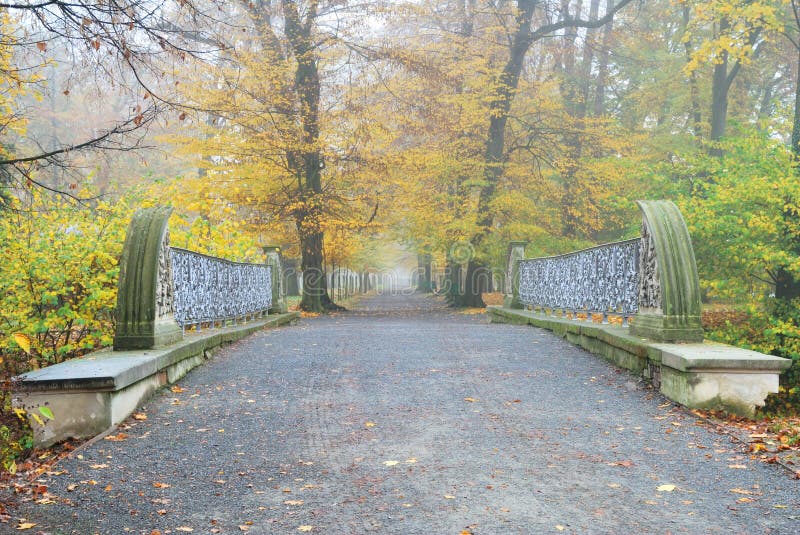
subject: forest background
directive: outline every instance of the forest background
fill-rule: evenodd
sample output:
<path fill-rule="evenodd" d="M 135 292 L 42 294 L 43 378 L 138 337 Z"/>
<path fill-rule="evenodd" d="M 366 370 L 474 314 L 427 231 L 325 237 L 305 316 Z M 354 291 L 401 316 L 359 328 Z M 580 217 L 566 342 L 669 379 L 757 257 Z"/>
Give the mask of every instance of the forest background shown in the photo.
<path fill-rule="evenodd" d="M 118 261 L 126 226 L 136 208 L 161 204 L 173 205 L 172 244 L 236 260 L 262 260 L 260 245 L 280 244 L 286 257 L 300 259 L 306 285 L 300 308 L 315 313 L 337 308 L 323 278 L 309 275 L 333 265 L 365 271 L 391 267 L 398 249 L 429 257 L 450 273 L 503 272 L 508 241 L 527 240 L 527 256 L 552 254 L 639 235 L 638 199 L 672 199 L 681 207 L 692 235 L 704 296 L 708 337 L 800 361 L 800 183 L 797 166 L 800 137 L 800 9 L 795 0 L 444 0 L 395 1 L 297 0 L 212 1 L 5 2 L 0 11 L 0 362 L 5 382 L 0 400 L 0 459 L 8 469 L 30 445 L 30 435 L 10 408 L 11 376 L 107 346 L 112 339 Z M 794 412 L 800 404 L 799 363 L 783 377 L 782 393 L 769 401 L 768 412 Z M 453 290 L 447 297 L 454 306 L 481 306 L 486 286 Z"/>

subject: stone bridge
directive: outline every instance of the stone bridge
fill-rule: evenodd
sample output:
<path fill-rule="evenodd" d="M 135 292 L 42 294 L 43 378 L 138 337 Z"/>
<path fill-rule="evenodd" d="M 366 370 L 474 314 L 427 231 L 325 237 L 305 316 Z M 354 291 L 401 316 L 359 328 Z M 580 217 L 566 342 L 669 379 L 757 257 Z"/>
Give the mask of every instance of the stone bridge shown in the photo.
<path fill-rule="evenodd" d="M 511 283 L 505 307 L 490 308 L 491 325 L 483 314 L 464 314 L 447 308 L 438 297 L 420 294 L 367 297 L 351 312 L 301 320 L 298 326 L 264 330 L 265 326 L 297 322 L 297 315 L 283 311 L 279 286 L 269 286 L 269 298 L 230 312 L 203 315 L 207 302 L 190 312 L 176 282 L 183 275 L 162 275 L 195 258 L 175 259 L 167 246 L 166 211 L 149 211 L 131 225 L 148 229 L 125 246 L 141 254 L 124 256 L 120 303 L 130 311 L 117 336 L 116 349 L 27 375 L 21 385 L 28 405 L 49 403 L 56 418 L 36 435 L 43 444 L 71 435 L 99 435 L 38 480 L 58 499 L 19 504 L 18 515 L 44 534 L 213 533 L 449 534 L 677 532 L 700 533 L 796 533 L 800 509 L 796 483 L 777 466 L 763 463 L 682 406 L 676 393 L 706 391 L 710 374 L 719 387 L 712 401 L 747 413 L 757 401 L 740 392 L 753 380 L 759 393 L 772 387 L 758 382 L 786 365 L 769 357 L 697 341 L 692 302 L 680 301 L 686 323 L 675 323 L 657 224 L 645 208 L 645 238 L 638 245 L 617 244 L 614 250 L 527 261 L 518 243 L 510 250 Z M 613 286 L 622 304 L 608 305 L 609 296 L 563 301 L 553 289 L 537 288 L 529 275 L 567 260 L 575 271 L 589 258 L 611 258 L 626 278 Z M 278 259 L 272 255 L 266 272 L 226 276 L 247 285 L 280 280 Z M 641 295 L 661 295 L 655 306 L 641 307 Z M 575 277 L 552 278 L 562 289 Z M 208 259 L 200 258 L 201 273 L 208 279 Z M 124 304 L 137 295 L 147 297 L 135 306 Z M 183 332 L 193 320 L 203 328 Z M 678 265 L 691 273 L 693 262 Z"/>

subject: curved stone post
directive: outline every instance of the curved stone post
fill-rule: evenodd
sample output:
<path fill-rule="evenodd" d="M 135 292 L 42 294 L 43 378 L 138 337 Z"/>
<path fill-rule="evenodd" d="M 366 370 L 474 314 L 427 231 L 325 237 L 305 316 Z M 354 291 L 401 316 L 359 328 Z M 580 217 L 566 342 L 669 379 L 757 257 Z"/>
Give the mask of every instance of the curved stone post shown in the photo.
<path fill-rule="evenodd" d="M 148 349 L 171 344 L 182 339 L 182 330 L 174 319 L 174 294 L 167 223 L 172 210 L 166 206 L 138 210 L 129 225 L 120 262 L 120 272 L 116 311 L 117 321 L 113 350 Z"/>
<path fill-rule="evenodd" d="M 630 329 L 631 334 L 663 342 L 699 342 L 703 340 L 701 317 L 700 286 L 692 244 L 687 227 L 677 206 L 670 201 L 637 201 L 643 213 L 642 238 L 639 263 L 640 267 L 639 310 Z"/>
<path fill-rule="evenodd" d="M 524 241 L 513 241 L 509 243 L 507 256 L 505 288 L 504 294 L 504 307 L 508 308 L 519 309 L 523 308 L 523 304 L 519 300 L 519 269 L 518 262 L 525 257 L 525 247 L 528 243 Z"/>
<path fill-rule="evenodd" d="M 272 292 L 272 306 L 268 313 L 278 313 L 280 314 L 288 312 L 288 306 L 285 298 L 285 294 L 283 284 L 283 272 L 280 251 L 280 247 L 276 246 L 263 246 L 262 248 L 267 257 L 266 262 L 271 268 Z"/>

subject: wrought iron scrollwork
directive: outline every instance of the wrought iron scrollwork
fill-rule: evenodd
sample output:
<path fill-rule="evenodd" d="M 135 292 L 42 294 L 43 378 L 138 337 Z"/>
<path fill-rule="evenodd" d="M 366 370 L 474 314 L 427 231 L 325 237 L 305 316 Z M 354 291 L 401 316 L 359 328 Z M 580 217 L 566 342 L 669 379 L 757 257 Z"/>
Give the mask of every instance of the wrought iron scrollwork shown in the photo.
<path fill-rule="evenodd" d="M 523 260 L 519 261 L 519 300 L 524 304 L 547 309 L 589 313 L 613 313 L 628 317 L 638 312 L 639 286 L 639 261 L 641 240 L 637 239 L 612 243 L 558 256 Z"/>
<path fill-rule="evenodd" d="M 159 250 L 158 265 L 158 275 L 156 287 L 156 318 L 164 318 L 174 313 L 174 286 L 172 283 L 173 274 L 172 269 L 172 263 L 169 242 L 169 231 L 166 230 Z"/>
<path fill-rule="evenodd" d="M 640 268 L 641 280 L 639 294 L 639 303 L 641 307 L 654 310 L 660 311 L 662 307 L 661 288 L 659 276 L 655 243 L 646 221 L 643 221 L 642 228 L 640 263 Z"/>
<path fill-rule="evenodd" d="M 272 307 L 272 272 L 269 266 L 262 264 L 249 264 L 232 262 L 177 248 L 171 248 L 172 273 L 174 284 L 174 313 L 176 321 L 182 326 L 229 320 L 265 312 Z"/>

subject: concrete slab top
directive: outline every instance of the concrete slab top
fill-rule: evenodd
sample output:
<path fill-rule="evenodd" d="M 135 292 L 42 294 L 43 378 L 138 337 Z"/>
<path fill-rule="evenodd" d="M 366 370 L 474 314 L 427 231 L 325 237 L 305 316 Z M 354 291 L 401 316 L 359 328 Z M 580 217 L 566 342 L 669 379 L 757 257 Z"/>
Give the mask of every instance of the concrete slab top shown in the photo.
<path fill-rule="evenodd" d="M 202 352 L 208 347 L 216 347 L 225 340 L 232 341 L 267 326 L 278 325 L 290 322 L 300 316 L 296 311 L 285 314 L 274 315 L 244 325 L 187 333 L 181 341 L 163 348 L 142 350 L 114 351 L 106 349 L 91 353 L 82 357 L 20 375 L 15 380 L 15 388 L 24 392 L 43 391 L 70 391 L 83 390 L 114 391 L 119 390 L 150 376 L 179 361 Z"/>
<path fill-rule="evenodd" d="M 652 344 L 652 346 L 662 352 L 662 364 L 674 369 L 682 371 L 709 369 L 740 370 L 751 372 L 763 371 L 768 372 L 781 371 L 787 369 L 791 364 L 791 360 L 754 351 L 711 342 L 690 344 Z"/>
<path fill-rule="evenodd" d="M 120 352 L 104 351 L 92 353 L 88 356 L 64 362 L 56 366 L 52 366 L 26 373 L 20 376 L 19 387 L 24 390 L 31 389 L 71 389 L 80 388 L 115 389 L 119 387 L 123 381 L 123 377 L 132 375 L 143 376 L 154 373 L 155 364 L 159 357 L 164 351 L 154 350 L 150 351 L 130 351 Z"/>

